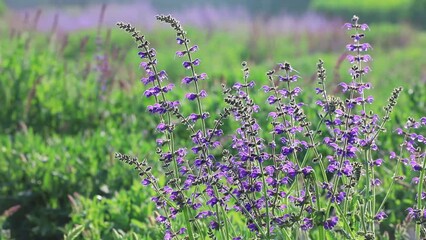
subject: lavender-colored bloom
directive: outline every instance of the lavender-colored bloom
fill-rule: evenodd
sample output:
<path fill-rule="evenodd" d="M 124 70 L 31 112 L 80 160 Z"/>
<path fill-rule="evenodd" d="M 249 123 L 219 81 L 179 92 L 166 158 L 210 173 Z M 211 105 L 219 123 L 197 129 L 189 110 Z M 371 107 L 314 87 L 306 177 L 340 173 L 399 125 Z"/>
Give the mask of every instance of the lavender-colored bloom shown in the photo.
<path fill-rule="evenodd" d="M 200 60 L 198 58 L 196 59 L 192 62 L 192 65 L 197 66 L 200 64 Z"/>
<path fill-rule="evenodd" d="M 149 97 L 154 96 L 158 96 L 160 94 L 161 90 L 159 87 L 155 86 L 155 87 L 150 88 L 144 92 L 144 95 L 149 98 Z"/>
<path fill-rule="evenodd" d="M 155 74 L 151 74 L 147 77 L 143 78 L 141 78 L 141 82 L 145 85 L 149 84 L 150 83 L 155 81 L 156 79 Z"/>
<path fill-rule="evenodd" d="M 420 120 L 420 123 L 425 126 L 426 124 L 426 117 L 422 117 Z"/>
<path fill-rule="evenodd" d="M 381 183 L 380 179 L 376 178 L 372 180 L 371 181 L 371 185 L 374 186 L 380 186 L 381 184 Z"/>
<path fill-rule="evenodd" d="M 215 221 L 211 221 L 209 225 L 209 228 L 213 230 L 218 230 L 219 228 L 219 224 Z"/>
<path fill-rule="evenodd" d="M 163 80 L 167 78 L 167 73 L 163 70 L 158 73 L 158 78 L 161 80 Z"/>
<path fill-rule="evenodd" d="M 162 91 L 165 93 L 169 92 L 173 89 L 175 85 L 171 83 L 167 85 L 162 88 Z"/>
<path fill-rule="evenodd" d="M 419 182 L 419 177 L 413 177 L 411 181 L 412 184 L 417 185 Z"/>
<path fill-rule="evenodd" d="M 165 129 L 166 131 L 168 127 L 167 126 L 165 123 L 161 123 L 157 125 L 157 130 L 161 132 L 165 131 Z"/>
<path fill-rule="evenodd" d="M 169 230 L 167 230 L 165 231 L 164 240 L 172 240 L 174 236 L 173 237 L 173 233 Z"/>
<path fill-rule="evenodd" d="M 143 179 L 141 183 L 142 183 L 142 185 L 146 186 L 152 183 L 151 182 L 149 179 L 145 178 L 146 179 Z"/>
<path fill-rule="evenodd" d="M 199 97 L 203 98 L 207 97 L 208 94 L 207 93 L 205 90 L 201 90 L 199 93 Z"/>
<path fill-rule="evenodd" d="M 307 231 L 313 228 L 314 224 L 313 225 L 313 220 L 309 218 L 304 218 L 303 221 L 303 225 L 302 223 L 301 228 L 303 231 Z"/>
<path fill-rule="evenodd" d="M 253 81 L 251 81 L 246 85 L 250 88 L 254 88 L 255 84 L 255 82 Z"/>
<path fill-rule="evenodd" d="M 377 159 L 373 161 L 373 164 L 376 166 L 381 166 L 381 165 L 383 161 L 382 159 Z"/>
<path fill-rule="evenodd" d="M 176 56 L 181 57 L 186 56 L 184 55 L 188 52 L 184 51 L 176 51 Z"/>
<path fill-rule="evenodd" d="M 196 93 L 188 93 L 184 96 L 189 100 L 192 101 L 196 99 L 198 96 Z"/>
<path fill-rule="evenodd" d="M 196 45 L 192 46 L 190 49 L 189 47 L 189 52 L 194 52 L 198 51 L 198 47 L 199 46 Z"/>
<path fill-rule="evenodd" d="M 255 225 L 257 224 L 251 223 L 250 223 L 246 226 L 248 227 L 250 231 L 255 232 L 256 231 L 257 233 L 258 229 L 259 228 Z"/>
<path fill-rule="evenodd" d="M 279 100 L 279 99 L 272 95 L 270 96 L 269 96 L 267 100 L 269 104 L 273 104 Z"/>
<path fill-rule="evenodd" d="M 328 230 L 333 229 L 336 225 L 338 221 L 338 217 L 336 216 L 334 216 L 324 222 L 324 228 Z"/>
<path fill-rule="evenodd" d="M 155 114 L 161 114 L 159 115 L 166 113 L 167 110 L 159 104 L 157 103 L 153 104 L 155 105 L 149 105 L 147 108 L 150 113 Z"/>
<path fill-rule="evenodd" d="M 302 169 L 302 173 L 303 173 L 305 177 L 312 173 L 313 172 L 313 168 L 310 166 L 308 166 Z"/>
<path fill-rule="evenodd" d="M 381 221 L 388 217 L 386 213 L 382 211 L 378 213 L 377 213 L 374 218 L 376 221 Z"/>
<path fill-rule="evenodd" d="M 369 96 L 365 99 L 365 103 L 366 102 L 370 104 L 374 101 L 374 100 L 373 96 Z"/>
<path fill-rule="evenodd" d="M 186 76 L 188 77 L 184 77 L 182 80 L 183 85 L 184 84 L 188 84 L 195 80 L 197 78 Z"/>
<path fill-rule="evenodd" d="M 177 42 L 177 44 L 181 45 L 185 43 L 185 40 L 181 38 L 176 38 Z"/>
<path fill-rule="evenodd" d="M 161 215 L 157 217 L 156 220 L 161 223 L 165 223 L 167 220 L 168 219 L 164 216 Z"/>
<path fill-rule="evenodd" d="M 192 63 L 188 61 L 184 61 L 183 63 L 183 67 L 187 69 L 190 69 L 192 65 Z"/>
<path fill-rule="evenodd" d="M 195 217 L 197 219 L 201 219 L 209 217 L 214 215 L 214 213 L 210 211 L 202 211 L 198 213 Z"/>
<path fill-rule="evenodd" d="M 411 160 L 410 164 L 412 167 L 414 171 L 418 171 L 422 170 L 422 168 L 415 160 Z"/>
<path fill-rule="evenodd" d="M 266 93 L 274 89 L 266 85 L 263 86 L 262 87 L 263 91 Z"/>

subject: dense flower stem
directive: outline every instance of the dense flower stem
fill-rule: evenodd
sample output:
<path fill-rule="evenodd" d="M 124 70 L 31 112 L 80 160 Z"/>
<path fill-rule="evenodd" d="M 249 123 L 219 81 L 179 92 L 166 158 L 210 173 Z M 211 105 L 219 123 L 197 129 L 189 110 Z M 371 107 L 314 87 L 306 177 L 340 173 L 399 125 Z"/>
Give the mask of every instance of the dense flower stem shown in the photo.
<path fill-rule="evenodd" d="M 426 150 L 423 154 L 423 159 L 422 168 L 420 172 L 418 187 L 417 194 L 417 209 L 422 209 L 422 195 L 423 185 L 425 180 L 426 162 Z M 416 237 L 417 239 L 421 239 L 421 226 L 423 226 L 419 223 L 417 223 L 416 226 Z"/>
<path fill-rule="evenodd" d="M 371 173 L 369 161 L 368 150 L 365 150 L 364 153 L 364 161 L 366 172 L 366 188 L 364 206 L 364 213 L 367 218 L 367 223 L 374 225 L 374 221 L 368 221 L 371 219 L 374 209 L 371 209 L 370 188 L 371 183 L 370 178 L 370 173 Z M 369 226 L 369 228 L 372 228 L 374 226 Z"/>
<path fill-rule="evenodd" d="M 263 186 L 263 195 L 265 199 L 266 220 L 266 235 L 267 239 L 270 239 L 270 216 L 269 211 L 270 205 L 268 200 L 268 196 L 266 188 L 267 185 L 265 179 L 264 169 L 262 165 L 261 161 L 258 161 L 260 170 L 261 172 L 261 178 Z M 248 78 L 248 74 L 245 74 L 244 77 L 245 86 L 245 90 L 247 97 L 249 96 L 248 85 L 248 81 L 247 83 Z M 257 144 L 255 144 L 255 149 L 257 157 L 258 156 L 260 156 L 260 152 L 259 148 Z M 251 136 L 251 140 L 252 142 L 256 142 L 255 136 Z M 253 126 L 254 125 L 250 125 L 250 131 L 252 132 L 254 131 Z"/>

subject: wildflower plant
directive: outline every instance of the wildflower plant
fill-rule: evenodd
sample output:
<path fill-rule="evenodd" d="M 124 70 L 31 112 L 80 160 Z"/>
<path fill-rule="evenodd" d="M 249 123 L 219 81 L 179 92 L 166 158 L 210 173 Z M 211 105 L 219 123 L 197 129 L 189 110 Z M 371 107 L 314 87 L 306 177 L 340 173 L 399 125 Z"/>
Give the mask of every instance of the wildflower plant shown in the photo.
<path fill-rule="evenodd" d="M 375 239 L 380 232 L 379 223 L 388 216 L 390 210 L 383 207 L 399 176 L 400 168 L 407 165 L 420 174 L 412 180 L 417 184 L 416 204 L 407 210 L 407 215 L 416 222 L 416 237 L 424 236 L 426 212 L 423 202 L 426 197 L 423 187 L 425 175 L 425 138 L 421 133 L 426 124 L 426 117 L 419 120 L 410 118 L 404 128 L 396 130 L 396 135 L 402 135 L 403 141 L 398 150 L 380 149 L 378 137 L 385 130 L 402 88 L 394 89 L 381 117 L 368 109 L 375 99 L 367 93 L 373 87 L 366 79 L 372 57 L 367 54 L 372 48 L 364 39 L 368 24 L 360 24 L 357 16 L 343 26 L 351 32 L 351 43 L 347 45 L 350 81 L 339 83 L 344 99 L 327 93 L 325 63 L 320 59 L 317 65 L 318 86 L 315 90 L 318 97 L 319 119 L 309 119 L 304 111 L 312 111 L 298 98 L 303 89 L 296 84 L 301 78 L 289 62 L 280 63 L 265 74 L 270 84 L 261 87 L 267 98 L 268 107 L 261 109 L 252 98 L 253 89 L 260 89 L 250 77 L 250 69 L 246 62 L 242 62 L 242 80 L 231 86 L 222 85 L 223 98 L 226 105 L 216 117 L 203 109 L 203 99 L 208 97 L 207 90 L 200 87 L 200 81 L 207 81 L 207 74 L 199 71 L 200 59 L 196 58 L 198 46 L 191 43 L 186 32 L 177 20 L 170 16 L 160 15 L 156 19 L 169 25 L 175 30 L 178 49 L 176 55 L 182 62 L 182 66 L 188 72 L 179 85 L 189 90 L 183 101 L 173 99 L 170 93 L 175 88 L 176 81 L 169 80 L 166 71 L 160 69 L 155 50 L 145 38 L 129 24 L 118 23 L 118 27 L 129 33 L 137 43 L 144 73 L 141 81 L 147 88 L 143 95 L 153 101 L 146 109 L 159 120 L 156 129 L 158 133 L 156 154 L 164 171 L 164 175 L 155 175 L 152 170 L 154 163 L 146 159 L 140 161 L 135 157 L 119 153 L 115 157 L 135 167 L 142 179 L 142 184 L 153 188 L 157 194 L 151 198 L 158 210 L 156 219 L 164 231 L 164 239 L 248 239 L 291 239 L 306 238 L 325 239 L 341 237 L 349 239 Z M 382 186 L 383 177 L 377 171 L 385 161 L 396 161 L 390 186 Z M 222 128 L 226 118 L 235 121 L 238 127 L 231 133 L 224 132 Z M 186 131 L 188 138 L 185 146 L 178 146 L 177 138 L 186 136 L 176 132 L 180 128 Z M 267 117 L 269 126 L 261 126 L 256 118 L 260 115 Z M 183 106 L 192 107 L 196 111 L 185 116 L 181 110 Z M 390 156 L 382 157 L 381 151 L 390 152 Z"/>

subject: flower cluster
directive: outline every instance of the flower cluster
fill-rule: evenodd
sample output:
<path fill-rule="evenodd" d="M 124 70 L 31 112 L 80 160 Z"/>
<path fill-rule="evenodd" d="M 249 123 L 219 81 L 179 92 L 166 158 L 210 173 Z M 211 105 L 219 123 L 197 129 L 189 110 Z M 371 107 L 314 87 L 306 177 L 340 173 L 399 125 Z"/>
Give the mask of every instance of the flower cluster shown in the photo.
<path fill-rule="evenodd" d="M 214 121 L 212 115 L 203 109 L 203 100 L 209 95 L 199 82 L 207 79 L 207 74 L 197 72 L 201 61 L 195 56 L 200 47 L 193 45 L 179 22 L 171 16 L 160 15 L 156 19 L 170 25 L 176 33 L 176 41 L 179 48 L 175 55 L 182 59 L 182 67 L 189 73 L 180 80 L 184 89 L 192 89 L 185 94 L 185 106 L 196 110 L 185 116 L 180 110 L 182 102 L 170 99 L 169 94 L 176 86 L 172 83 L 165 83 L 168 77 L 166 71 L 157 69 L 156 50 L 150 47 L 150 43 L 129 24 L 119 23 L 118 26 L 130 34 L 138 44 L 141 67 L 145 73 L 141 81 L 147 87 L 144 96 L 155 101 L 146 110 L 160 119 L 156 129 L 160 136 L 157 140 L 157 155 L 165 174 L 157 178 L 152 173 L 147 161 L 140 162 L 130 156 L 117 154 L 117 158 L 133 166 L 139 171 L 143 185 L 151 186 L 157 194 L 152 199 L 158 210 L 157 220 L 164 228 L 164 239 L 196 239 L 200 238 L 223 239 L 241 239 L 252 238 L 271 239 L 283 236 L 289 240 L 315 233 L 319 239 L 325 239 L 329 234 L 336 235 L 341 234 L 353 239 L 358 235 L 371 240 L 378 232 L 377 223 L 386 219 L 389 212 L 383 207 L 392 186 L 388 190 L 380 205 L 376 205 L 376 190 L 384 188 L 376 170 L 387 162 L 380 153 L 378 137 L 384 130 L 402 89 L 397 87 L 390 96 L 383 118 L 367 109 L 375 99 L 365 94 L 373 85 L 363 80 L 372 68 L 367 65 L 373 59 L 366 52 L 372 49 L 370 44 L 363 42 L 368 25 L 359 23 L 357 16 L 343 26 L 351 32 L 351 43 L 347 44 L 350 82 L 339 84 L 346 99 L 327 94 L 326 73 L 323 61 L 319 60 L 317 75 L 319 87 L 314 90 L 321 99 L 316 102 L 322 111 L 319 120 L 308 118 L 302 98 L 303 90 L 297 84 L 301 77 L 289 62 L 281 63 L 265 74 L 270 84 L 260 87 L 266 94 L 266 108 L 261 110 L 250 93 L 257 88 L 255 81 L 250 80 L 250 70 L 246 62 L 242 63 L 243 80 L 230 87 L 223 85 L 224 102 L 226 106 Z M 412 180 L 418 185 L 417 205 L 409 209 L 409 216 L 422 224 L 425 210 L 421 202 L 426 195 L 423 189 L 425 163 L 425 137 L 411 130 L 424 126 L 426 121 L 423 117 L 419 122 L 410 118 L 404 129 L 399 129 L 395 132 L 405 138 L 402 147 L 410 153 L 408 159 L 392 153 L 390 158 L 411 166 L 414 171 L 420 172 L 420 176 Z M 238 126 L 233 132 L 224 132 L 223 124 L 227 118 L 232 118 Z M 269 125 L 261 126 L 257 117 L 262 111 L 266 113 Z M 243 220 L 244 228 L 236 227 L 236 214 Z M 190 137 L 186 143 L 175 140 L 186 136 Z"/>

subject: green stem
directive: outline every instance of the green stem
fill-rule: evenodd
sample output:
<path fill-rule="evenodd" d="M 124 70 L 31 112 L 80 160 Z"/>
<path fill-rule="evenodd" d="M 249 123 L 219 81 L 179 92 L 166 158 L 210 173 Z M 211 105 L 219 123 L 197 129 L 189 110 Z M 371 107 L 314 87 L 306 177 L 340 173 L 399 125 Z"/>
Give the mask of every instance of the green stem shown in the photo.
<path fill-rule="evenodd" d="M 419 211 L 422 207 L 421 203 L 422 201 L 422 194 L 424 179 L 426 164 L 426 154 L 424 154 L 422 167 L 420 174 L 418 187 L 417 194 L 417 208 Z M 416 224 L 416 237 L 417 239 L 421 239 L 421 224 Z"/>
<path fill-rule="evenodd" d="M 190 240 L 194 240 L 195 238 L 193 234 L 192 225 L 189 220 L 188 206 L 187 208 L 185 205 L 184 209 L 184 213 L 185 221 L 188 231 L 189 237 Z"/>

